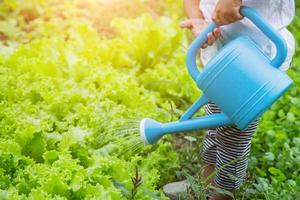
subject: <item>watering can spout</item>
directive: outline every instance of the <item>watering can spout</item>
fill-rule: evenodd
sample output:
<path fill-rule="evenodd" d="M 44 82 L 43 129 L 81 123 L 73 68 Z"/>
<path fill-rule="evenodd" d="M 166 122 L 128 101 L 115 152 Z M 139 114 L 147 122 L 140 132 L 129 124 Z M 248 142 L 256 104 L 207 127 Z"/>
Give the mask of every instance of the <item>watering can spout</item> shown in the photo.
<path fill-rule="evenodd" d="M 153 144 L 157 142 L 164 134 L 162 131 L 162 125 L 161 123 L 149 118 L 144 118 L 140 123 L 140 136 L 144 143 L 149 144 Z"/>
<path fill-rule="evenodd" d="M 222 126 L 224 126 L 232 125 L 231 121 L 225 114 L 221 113 L 219 114 L 209 115 L 207 116 L 194 118 L 189 120 L 172 122 L 163 124 L 152 119 L 146 118 L 141 121 L 140 126 L 140 134 L 143 141 L 148 144 L 154 144 L 162 137 L 166 134 L 170 134 L 174 133 L 192 131 L 200 129 L 214 128 Z"/>

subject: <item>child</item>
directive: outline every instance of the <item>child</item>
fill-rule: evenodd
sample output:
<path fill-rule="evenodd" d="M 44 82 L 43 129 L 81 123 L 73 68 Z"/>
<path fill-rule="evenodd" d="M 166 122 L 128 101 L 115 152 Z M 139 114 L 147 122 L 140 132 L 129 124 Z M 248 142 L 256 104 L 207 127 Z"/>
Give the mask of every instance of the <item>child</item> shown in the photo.
<path fill-rule="evenodd" d="M 209 60 L 217 51 L 221 47 L 227 42 L 242 34 L 247 35 L 253 39 L 267 55 L 271 57 L 276 54 L 276 49 L 270 40 L 247 19 L 243 19 L 243 17 L 240 13 L 240 6 L 245 5 L 254 8 L 281 34 L 286 41 L 288 46 L 288 55 L 285 63 L 281 66 L 281 70 L 288 70 L 294 52 L 294 39 L 292 35 L 286 28 L 291 22 L 295 13 L 295 6 L 293 0 L 204 0 L 185 0 L 184 3 L 186 13 L 189 19 L 181 23 L 181 28 L 189 28 L 196 37 L 212 19 L 220 27 L 208 34 L 208 38 L 206 42 L 202 47 L 201 54 L 202 63 L 205 65 Z M 245 176 L 251 143 L 251 138 L 257 127 L 258 122 L 254 121 L 246 130 L 242 131 L 233 126 L 229 127 L 222 127 L 209 130 L 204 140 L 202 155 L 205 165 L 203 169 L 202 176 L 204 180 L 213 172 L 216 166 L 217 172 L 211 183 L 215 186 L 232 192 L 240 187 L 241 183 Z M 220 112 L 219 108 L 212 102 L 205 106 L 208 114 L 216 113 Z M 219 194 L 210 196 L 210 200 L 215 200 L 232 199 L 228 196 Z"/>

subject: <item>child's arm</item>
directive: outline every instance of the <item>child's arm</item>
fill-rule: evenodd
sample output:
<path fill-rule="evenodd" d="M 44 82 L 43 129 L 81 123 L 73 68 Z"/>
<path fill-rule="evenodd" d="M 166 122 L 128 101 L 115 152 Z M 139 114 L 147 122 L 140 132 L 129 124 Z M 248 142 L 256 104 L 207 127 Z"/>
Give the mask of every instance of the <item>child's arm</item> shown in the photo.
<path fill-rule="evenodd" d="M 219 0 L 217 4 L 214 12 L 212 18 L 215 23 L 219 25 L 224 25 L 232 23 L 239 20 L 243 18 L 243 17 L 240 13 L 240 9 L 242 5 L 242 0 Z"/>
<path fill-rule="evenodd" d="M 201 0 L 184 0 L 184 6 L 186 14 L 189 19 L 181 22 L 180 26 L 183 28 L 187 28 L 191 30 L 194 35 L 196 36 L 207 26 L 207 22 L 206 22 L 202 13 L 199 7 L 200 1 Z M 216 28 L 213 32 L 208 34 L 208 38 L 205 44 L 202 45 L 202 48 L 206 48 L 209 45 L 211 45 L 220 37 L 221 33 L 219 28 Z"/>
<path fill-rule="evenodd" d="M 184 6 L 185 12 L 187 16 L 189 19 L 194 18 L 199 18 L 204 19 L 204 17 L 200 9 L 199 8 L 200 0 L 184 0 Z"/>

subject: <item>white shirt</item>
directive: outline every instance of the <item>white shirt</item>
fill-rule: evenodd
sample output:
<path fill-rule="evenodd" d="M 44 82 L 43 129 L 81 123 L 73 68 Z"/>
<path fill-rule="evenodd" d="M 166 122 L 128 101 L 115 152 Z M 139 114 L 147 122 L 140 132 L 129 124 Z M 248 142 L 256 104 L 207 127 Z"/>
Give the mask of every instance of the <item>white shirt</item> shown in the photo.
<path fill-rule="evenodd" d="M 293 19 L 295 15 L 295 5 L 294 0 L 243 0 L 243 5 L 251 7 L 256 9 L 264 19 L 268 21 L 275 29 L 277 29 L 286 41 L 288 48 L 288 55 L 286 60 L 280 68 L 282 70 L 287 70 L 289 67 L 292 60 L 293 55 L 295 51 L 295 41 L 293 35 L 288 31 L 286 27 L 290 24 Z M 227 42 L 241 35 L 246 35 L 253 39 L 261 48 L 265 54 L 273 58 L 276 53 L 276 49 L 273 43 L 248 19 L 245 18 L 242 20 L 229 25 L 222 26 L 221 29 L 222 36 L 215 44 L 205 49 L 201 49 L 201 59 L 204 65 L 211 59 L 218 50 L 220 48 Z M 212 14 L 218 1 L 219 0 L 200 0 L 200 8 L 204 16 L 206 21 L 211 22 Z"/>

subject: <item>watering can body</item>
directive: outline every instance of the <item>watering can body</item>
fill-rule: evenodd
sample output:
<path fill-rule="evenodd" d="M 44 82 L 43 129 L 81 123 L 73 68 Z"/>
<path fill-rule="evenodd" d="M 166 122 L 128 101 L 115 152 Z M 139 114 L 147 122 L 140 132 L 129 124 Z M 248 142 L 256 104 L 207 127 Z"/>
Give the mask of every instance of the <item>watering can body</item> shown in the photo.
<path fill-rule="evenodd" d="M 272 60 L 264 54 L 253 40 L 246 36 L 241 36 L 228 43 L 222 48 L 218 52 L 207 64 L 200 74 L 196 64 L 196 59 L 197 51 L 207 39 L 207 34 L 213 31 L 216 26 L 213 22 L 194 40 L 189 49 L 187 55 L 187 64 L 188 70 L 198 87 L 202 90 L 203 94 L 182 116 L 178 122 L 174 122 L 163 124 L 150 119 L 146 119 L 142 120 L 140 127 L 141 136 L 146 143 L 153 144 L 166 133 L 173 133 L 205 128 L 212 128 L 230 125 L 234 125 L 241 129 L 247 128 L 249 124 L 262 115 L 292 84 L 292 80 L 283 72 L 279 68 L 285 60 L 287 55 L 287 48 L 284 39 L 269 25 L 263 20 L 256 11 L 248 7 L 242 7 L 241 13 L 250 20 L 272 40 L 277 49 L 277 54 Z M 222 111 L 222 113 L 196 118 L 192 117 L 196 111 L 210 101 L 214 102 Z"/>
<path fill-rule="evenodd" d="M 224 114 L 230 118 L 234 125 L 241 129 L 245 129 L 252 122 L 264 113 L 292 84 L 292 80 L 283 72 L 272 65 L 270 59 L 264 55 L 264 54 L 250 38 L 242 36 L 227 44 L 206 66 L 201 75 L 197 77 L 197 84 L 207 98 L 211 100 L 221 109 Z"/>

